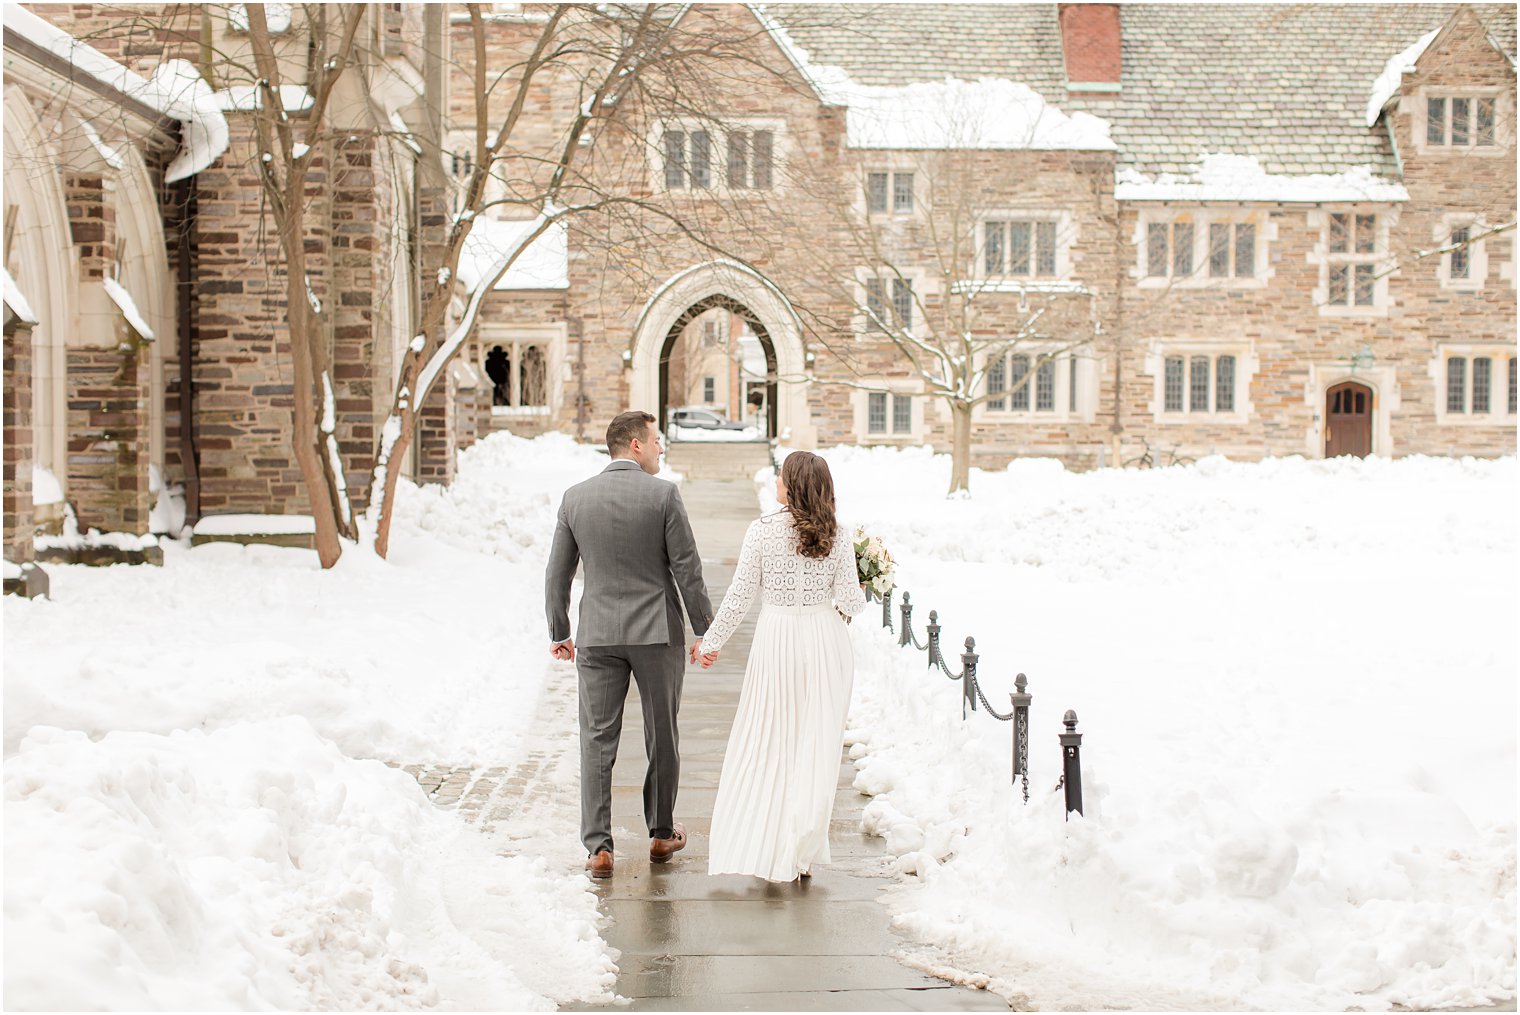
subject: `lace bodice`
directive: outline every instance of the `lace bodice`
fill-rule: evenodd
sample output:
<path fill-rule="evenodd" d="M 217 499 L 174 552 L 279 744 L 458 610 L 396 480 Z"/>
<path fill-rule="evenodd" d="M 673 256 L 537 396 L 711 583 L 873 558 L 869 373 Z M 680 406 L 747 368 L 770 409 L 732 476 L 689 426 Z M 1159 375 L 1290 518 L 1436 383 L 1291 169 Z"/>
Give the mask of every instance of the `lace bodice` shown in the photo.
<path fill-rule="evenodd" d="M 746 533 L 736 571 L 714 621 L 702 639 L 700 652 L 718 651 L 741 624 L 758 591 L 764 604 L 791 606 L 813 606 L 831 601 L 844 613 L 853 617 L 865 608 L 866 600 L 859 586 L 855 557 L 849 531 L 841 527 L 829 557 L 820 559 L 802 556 L 797 550 L 797 538 L 790 513 L 784 509 L 754 521 Z"/>

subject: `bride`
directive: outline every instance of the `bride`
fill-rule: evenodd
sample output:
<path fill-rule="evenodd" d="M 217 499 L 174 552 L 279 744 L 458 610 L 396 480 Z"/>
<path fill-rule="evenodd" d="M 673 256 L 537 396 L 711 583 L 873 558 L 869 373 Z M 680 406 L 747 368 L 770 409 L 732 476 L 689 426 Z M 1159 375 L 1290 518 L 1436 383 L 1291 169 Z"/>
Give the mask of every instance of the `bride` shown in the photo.
<path fill-rule="evenodd" d="M 775 491 L 783 509 L 752 522 L 745 537 L 734 579 L 712 624 L 691 655 L 707 667 L 743 619 L 758 592 L 762 602 L 738 706 L 723 763 L 711 824 L 709 874 L 741 873 L 781 882 L 809 876 L 812 864 L 831 862 L 828 834 L 853 675 L 853 652 L 841 612 L 853 616 L 865 608 L 851 541 L 836 522 L 833 481 L 825 460 L 810 452 L 794 451 L 782 462 Z"/>

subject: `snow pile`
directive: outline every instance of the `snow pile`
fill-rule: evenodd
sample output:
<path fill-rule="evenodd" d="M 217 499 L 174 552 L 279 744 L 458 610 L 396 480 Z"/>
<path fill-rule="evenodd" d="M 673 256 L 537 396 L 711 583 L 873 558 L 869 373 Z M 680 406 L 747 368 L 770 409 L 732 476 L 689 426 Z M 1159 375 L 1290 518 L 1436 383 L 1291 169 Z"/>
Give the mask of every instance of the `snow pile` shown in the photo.
<path fill-rule="evenodd" d="M 512 254 L 544 220 L 540 219 L 503 221 L 482 216 L 475 219 L 460 255 L 458 278 L 468 292 L 474 292 L 501 261 Z M 530 242 L 494 286 L 494 290 L 544 290 L 568 288 L 568 249 L 566 224 L 560 221 L 551 224 L 546 231 Z"/>
<path fill-rule="evenodd" d="M 431 485 L 419 487 L 404 481 L 398 489 L 395 524 L 398 528 L 425 533 L 454 546 L 477 548 L 511 562 L 541 562 L 546 559 L 556 523 L 556 513 L 563 490 L 600 472 L 610 462 L 607 455 L 556 432 L 529 441 L 500 430 L 459 453 L 459 475 L 448 488 Z M 535 619 L 542 620 L 541 605 Z"/>
<path fill-rule="evenodd" d="M 54 504 L 63 500 L 63 493 L 61 485 L 55 474 L 45 467 L 34 463 L 32 467 L 32 503 L 37 506 Z"/>
<path fill-rule="evenodd" d="M 39 535 L 34 538 L 34 546 L 38 549 L 112 548 L 129 551 L 147 549 L 158 545 L 158 538 L 151 533 L 109 532 L 104 533 L 92 527 L 82 534 L 79 529 L 77 518 L 71 505 L 65 504 L 61 533 L 57 536 Z"/>
<path fill-rule="evenodd" d="M 669 428 L 669 436 L 672 441 L 699 442 L 754 442 L 762 439 L 759 429 L 753 426 L 746 426 L 741 429 L 712 429 L 697 427 L 685 427 L 672 424 Z"/>
<path fill-rule="evenodd" d="M 964 637 L 976 636 L 982 682 L 993 704 L 1006 712 L 1015 674 L 1026 672 L 1032 695 L 1030 805 L 1010 785 L 1010 727 L 979 712 L 962 723 L 957 685 L 925 670 L 921 653 L 897 648 L 872 608 L 857 625 L 857 680 L 852 722 L 859 788 L 876 795 L 864 814 L 907 879 L 890 896 L 896 925 L 918 943 L 917 962 L 981 982 L 1032 1007 L 1335 1009 L 1475 1005 L 1515 997 L 1515 647 L 1517 470 L 1514 458 L 1228 462 L 1214 457 L 1189 468 L 1068 474 L 1054 460 L 1019 461 L 1002 473 L 973 472 L 971 498 L 946 500 L 949 459 L 920 451 L 828 450 L 842 517 L 880 535 L 899 562 L 899 586 L 913 595 L 917 635 L 936 608 L 953 669 Z M 1066 708 L 1080 715 L 1086 817 L 1063 821 L 1058 736 Z"/>
<path fill-rule="evenodd" d="M 1440 30 L 1435 29 L 1423 36 L 1409 47 L 1389 59 L 1379 76 L 1374 81 L 1366 111 L 1366 124 L 1369 128 L 1375 125 L 1385 106 L 1399 91 L 1402 85 L 1402 76 L 1414 70 L 1418 61 Z"/>
<path fill-rule="evenodd" d="M 202 516 L 193 527 L 194 534 L 226 536 L 233 535 L 281 535 L 314 534 L 315 522 L 311 515 L 244 514 L 221 514 Z"/>
<path fill-rule="evenodd" d="M 928 149 L 1115 150 L 1108 122 L 1084 111 L 1066 115 L 1025 84 L 1004 79 L 983 78 L 972 81 L 947 78 L 942 81 L 893 86 L 868 86 L 849 81 L 834 82 L 829 89 L 831 98 L 847 106 L 848 142 L 852 147 L 866 149 Z"/>
<path fill-rule="evenodd" d="M 164 568 L 50 566 L 51 602 L 5 597 L 6 998 L 17 1007 L 360 1009 L 429 1006 L 478 1010 L 547 1009 L 572 998 L 605 1001 L 615 977 L 611 954 L 596 932 L 596 899 L 586 886 L 572 814 L 546 828 L 542 814 L 501 818 L 492 839 L 429 803 L 414 779 L 381 763 L 509 767 L 521 759 L 548 678 L 568 671 L 549 660 L 542 608 L 543 555 L 560 489 L 602 467 L 606 460 L 561 438 L 527 442 L 498 436 L 464 457 L 456 496 L 404 486 L 388 563 L 350 546 L 336 568 L 323 572 L 311 550 L 215 543 L 194 549 L 166 540 Z M 573 786 L 555 784 L 552 793 L 573 800 Z"/>
<path fill-rule="evenodd" d="M 150 513 L 150 531 L 155 534 L 166 534 L 172 538 L 178 538 L 185 526 L 186 508 L 183 484 L 165 484 L 161 469 L 155 464 L 149 464 L 150 492 L 155 495 L 155 504 Z"/>
<path fill-rule="evenodd" d="M 37 726 L 6 765 L 6 1004 L 20 1008 L 312 1010 L 433 1007 L 456 981 L 489 993 L 494 1008 L 546 1008 L 532 982 L 544 977 L 545 963 L 603 969 L 606 963 L 584 905 L 535 871 L 533 860 L 496 858 L 479 835 L 429 804 L 411 777 L 377 762 L 348 759 L 301 719 L 289 718 L 204 733 L 192 730 L 164 736 L 116 732 L 96 742 L 82 733 Z M 497 919 L 534 927 L 531 937 L 495 953 L 459 932 L 448 907 L 480 896 L 491 898 Z"/>
<path fill-rule="evenodd" d="M 1207 153 L 1202 156 L 1197 171 L 1186 176 L 1164 173 L 1152 179 L 1131 168 L 1120 168 L 1116 174 L 1115 197 L 1121 201 L 1161 201 L 1321 203 L 1366 201 L 1399 202 L 1408 201 L 1408 193 L 1402 184 L 1378 178 L 1368 166 L 1354 167 L 1338 174 L 1282 175 L 1266 173 L 1257 157 L 1218 153 Z"/>

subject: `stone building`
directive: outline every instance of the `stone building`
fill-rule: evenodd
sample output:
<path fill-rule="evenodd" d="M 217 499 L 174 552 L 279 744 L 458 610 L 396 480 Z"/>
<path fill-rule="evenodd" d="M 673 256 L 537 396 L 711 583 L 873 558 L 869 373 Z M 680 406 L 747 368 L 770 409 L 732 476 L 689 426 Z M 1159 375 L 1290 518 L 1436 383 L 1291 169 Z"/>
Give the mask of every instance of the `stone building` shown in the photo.
<path fill-rule="evenodd" d="M 1152 455 L 1506 454 L 1515 451 L 1515 17 L 1504 5 L 882 5 L 661 7 L 666 24 L 725 44 L 593 124 L 570 196 L 606 201 L 549 229 L 489 290 L 470 340 L 427 400 L 407 474 L 446 482 L 458 449 L 497 428 L 529 436 L 556 428 L 594 442 L 616 411 L 708 403 L 730 415 L 757 400 L 766 432 L 800 448 L 844 442 L 952 446 L 955 413 L 933 390 L 966 371 L 975 389 L 965 437 L 977 465 L 1042 454 L 1081 468 Z M 281 277 L 262 220 L 247 96 L 228 67 L 195 102 L 159 87 L 172 60 L 198 61 L 208 32 L 229 60 L 248 49 L 235 16 L 207 23 L 199 5 L 31 5 L 6 17 L 6 538 L 8 559 L 24 560 L 36 525 L 58 525 L 62 499 L 86 528 L 156 531 L 160 490 L 183 486 L 188 514 L 305 512 L 305 495 L 288 448 L 291 396 Z M 476 139 L 468 27 L 457 5 L 375 7 L 366 61 L 313 178 L 312 296 L 328 308 L 341 460 L 357 508 L 365 506 L 375 444 L 440 235 L 451 224 Z M 511 197 L 535 190 L 587 95 L 574 69 L 544 77 L 530 92 L 500 182 L 502 203 L 479 222 L 455 278 L 456 311 L 484 281 L 485 265 L 545 211 Z M 495 71 L 515 65 L 542 31 L 548 5 L 491 4 L 486 62 Z M 227 141 L 206 165 L 180 166 L 214 115 L 222 117 Z M 303 24 L 284 26 L 281 51 L 300 81 Z M 731 371 L 719 397 L 716 363 L 698 362 L 709 330 Z M 969 357 L 904 354 L 968 335 Z M 35 320 L 11 313 L 10 284 Z"/>

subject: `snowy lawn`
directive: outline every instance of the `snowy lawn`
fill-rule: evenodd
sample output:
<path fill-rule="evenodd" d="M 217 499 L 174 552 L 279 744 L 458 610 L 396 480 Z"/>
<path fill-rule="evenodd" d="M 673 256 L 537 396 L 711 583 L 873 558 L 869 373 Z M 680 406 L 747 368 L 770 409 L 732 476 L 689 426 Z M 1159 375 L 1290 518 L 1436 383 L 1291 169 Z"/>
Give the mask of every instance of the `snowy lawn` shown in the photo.
<path fill-rule="evenodd" d="M 923 653 L 897 648 L 874 605 L 855 625 L 858 661 L 851 736 L 868 829 L 882 835 L 905 881 L 889 898 L 897 927 L 922 946 L 913 958 L 1037 1007 L 1373 1009 L 1481 1004 L 1515 996 L 1517 480 L 1516 460 L 1208 461 L 1184 468 L 1068 474 L 1054 461 L 1021 461 L 1003 473 L 973 473 L 971 499 L 945 500 L 950 463 L 925 450 L 828 450 L 842 518 L 878 533 L 899 560 L 899 586 L 913 594 L 917 634 L 937 608 L 952 669 L 966 635 L 975 635 L 988 697 L 1005 712 L 1015 673 L 1026 672 L 1033 695 L 1030 803 L 1024 807 L 1010 783 L 1010 727 L 980 712 L 961 722 L 958 685 L 925 670 Z M 1081 717 L 1086 817 L 1063 821 L 1058 735 L 1066 708 Z"/>
<path fill-rule="evenodd" d="M 462 455 L 461 476 L 450 489 L 403 487 L 389 563 L 351 546 L 335 570 L 321 572 L 312 551 L 214 544 L 194 549 L 166 541 L 165 567 L 49 567 L 54 600 L 33 602 L 5 596 L 5 1000 L 9 1008 L 548 1008 L 572 998 L 608 998 L 615 967 L 596 930 L 596 904 L 576 863 L 497 854 L 490 838 L 430 803 L 412 778 L 383 762 L 506 766 L 516 761 L 547 680 L 574 680 L 543 651 L 542 568 L 560 491 L 604 466 L 606 458 L 557 435 L 530 443 L 499 434 Z M 574 824 L 564 829 L 503 829 L 499 842 L 556 835 L 576 849 Z"/>

